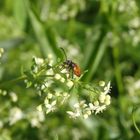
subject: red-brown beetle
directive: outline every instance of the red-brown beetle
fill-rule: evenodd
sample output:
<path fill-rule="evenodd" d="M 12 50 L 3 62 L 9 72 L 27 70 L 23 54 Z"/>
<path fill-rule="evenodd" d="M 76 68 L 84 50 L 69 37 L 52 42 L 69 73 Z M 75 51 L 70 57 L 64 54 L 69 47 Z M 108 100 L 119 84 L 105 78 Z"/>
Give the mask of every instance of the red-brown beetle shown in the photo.
<path fill-rule="evenodd" d="M 81 76 L 81 72 L 80 68 L 77 64 L 70 60 L 67 60 L 67 57 L 65 52 L 63 48 L 60 49 L 62 49 L 65 56 L 66 60 L 67 61 L 63 62 L 64 67 L 70 71 L 71 69 L 73 74 L 74 73 L 76 76 L 80 77 Z"/>

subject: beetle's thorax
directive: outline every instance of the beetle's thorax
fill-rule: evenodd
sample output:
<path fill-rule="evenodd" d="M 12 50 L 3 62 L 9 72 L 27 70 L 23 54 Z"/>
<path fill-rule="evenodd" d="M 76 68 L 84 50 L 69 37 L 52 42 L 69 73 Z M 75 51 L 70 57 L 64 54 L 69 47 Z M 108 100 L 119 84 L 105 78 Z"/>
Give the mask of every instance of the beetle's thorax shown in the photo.
<path fill-rule="evenodd" d="M 63 63 L 69 66 L 70 67 L 74 68 L 75 64 L 75 63 L 70 60 L 67 60 Z"/>

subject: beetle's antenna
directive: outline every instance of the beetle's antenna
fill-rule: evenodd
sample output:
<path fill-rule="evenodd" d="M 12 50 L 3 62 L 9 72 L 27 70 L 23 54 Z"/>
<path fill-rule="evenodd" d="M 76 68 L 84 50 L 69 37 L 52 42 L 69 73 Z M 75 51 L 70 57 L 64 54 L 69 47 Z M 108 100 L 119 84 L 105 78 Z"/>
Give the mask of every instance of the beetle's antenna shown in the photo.
<path fill-rule="evenodd" d="M 64 48 L 60 47 L 61 51 L 62 50 L 66 60 L 67 60 L 67 56 L 65 52 Z"/>

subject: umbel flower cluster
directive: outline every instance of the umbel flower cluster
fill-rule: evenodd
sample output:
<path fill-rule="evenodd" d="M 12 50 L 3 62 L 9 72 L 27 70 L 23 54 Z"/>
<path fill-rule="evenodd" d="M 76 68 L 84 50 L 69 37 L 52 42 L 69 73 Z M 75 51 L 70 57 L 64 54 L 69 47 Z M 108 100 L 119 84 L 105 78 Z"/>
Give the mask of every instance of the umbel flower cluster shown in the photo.
<path fill-rule="evenodd" d="M 37 107 L 37 110 L 41 112 L 46 112 L 46 115 L 47 114 L 54 111 L 59 109 L 62 105 L 69 105 L 68 110 L 65 112 L 72 118 L 76 118 L 81 117 L 86 119 L 87 118 L 92 114 L 97 114 L 101 112 L 106 109 L 109 104 L 110 106 L 111 99 L 109 94 L 107 93 L 110 93 L 110 82 L 106 83 L 104 81 L 100 81 L 97 85 L 93 85 L 86 83 L 85 83 L 80 80 L 83 75 L 82 74 L 80 78 L 75 76 L 71 77 L 71 73 L 63 66 L 63 62 L 59 61 L 55 63 L 54 63 L 52 55 L 47 55 L 49 56 L 45 59 L 39 58 L 34 57 L 32 63 L 31 70 L 26 72 L 25 71 L 26 79 L 25 81 L 27 88 L 31 86 L 36 89 L 38 94 L 41 98 L 40 99 L 40 103 Z"/>

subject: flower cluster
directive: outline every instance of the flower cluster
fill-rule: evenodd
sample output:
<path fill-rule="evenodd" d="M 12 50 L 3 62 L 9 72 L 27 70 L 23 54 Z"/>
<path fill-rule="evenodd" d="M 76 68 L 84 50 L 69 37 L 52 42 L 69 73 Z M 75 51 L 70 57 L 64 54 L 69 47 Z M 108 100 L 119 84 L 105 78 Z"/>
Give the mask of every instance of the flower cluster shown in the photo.
<path fill-rule="evenodd" d="M 85 100 L 80 101 L 80 102 L 74 104 L 73 109 L 75 111 L 67 111 L 67 112 L 70 116 L 71 117 L 73 118 L 82 117 L 86 119 L 87 118 L 93 113 L 97 114 L 101 112 L 106 109 L 106 107 L 110 104 L 111 100 L 110 94 L 109 96 L 108 94 L 110 91 L 110 81 L 105 87 L 105 82 L 102 81 L 102 84 L 99 86 L 103 86 L 104 88 L 102 92 L 98 95 L 98 99 L 95 100 L 95 101 L 87 103 L 86 102 Z"/>
<path fill-rule="evenodd" d="M 65 68 L 62 68 L 62 65 L 59 65 L 53 64 L 53 60 L 51 55 L 49 55 L 45 60 L 43 59 L 34 57 L 33 60 L 33 64 L 31 67 L 31 71 L 29 72 L 25 72 L 27 79 L 26 77 L 25 82 L 27 87 L 33 86 L 38 92 L 39 96 L 43 96 L 43 100 L 39 106 L 37 106 L 37 110 L 40 111 L 45 110 L 46 114 L 47 114 L 54 111 L 55 110 L 61 105 L 62 105 L 68 100 L 69 96 L 70 96 L 69 91 L 73 88 L 74 84 L 73 80 L 69 78 L 70 76 L 68 72 Z"/>
<path fill-rule="evenodd" d="M 86 6 L 85 0 L 68 0 L 70 1 L 66 1 L 60 5 L 60 6 L 55 12 L 53 11 L 50 12 L 49 17 L 50 19 L 55 20 L 66 20 L 72 18 L 74 18 L 78 13 L 80 11 L 84 10 Z"/>
<path fill-rule="evenodd" d="M 5 100 L 6 100 L 6 102 L 2 102 L 1 106 L 1 111 L 5 112 L 2 114 L 1 115 L 0 125 L 0 129 L 3 128 L 4 125 L 8 123 L 10 126 L 14 125 L 20 121 L 25 120 L 26 120 L 30 123 L 32 127 L 36 127 L 38 128 L 40 127 L 42 122 L 45 120 L 45 116 L 43 112 L 42 111 L 38 111 L 36 110 L 31 112 L 29 111 L 22 110 L 19 106 L 18 104 L 17 106 L 19 99 L 18 101 L 18 97 L 16 93 L 12 91 L 13 92 L 9 92 L 5 90 L 0 89 L 0 99 Z M 8 108 L 11 107 L 10 109 Z"/>
<path fill-rule="evenodd" d="M 67 111 L 67 113 L 70 117 L 75 118 L 80 117 L 87 118 L 93 113 L 97 114 L 101 112 L 106 109 L 106 107 L 110 104 L 111 100 L 110 95 L 107 94 L 110 92 L 110 83 L 109 81 L 107 85 L 104 81 L 100 81 L 98 86 L 97 86 L 93 88 L 93 85 L 83 83 L 80 79 L 79 77 L 75 77 L 71 78 L 71 75 L 67 68 L 63 67 L 63 62 L 57 62 L 56 64 L 53 62 L 52 55 L 50 55 L 45 59 L 33 57 L 33 63 L 29 72 L 25 72 L 26 78 L 25 82 L 28 88 L 29 87 L 31 86 L 36 89 L 39 96 L 41 96 L 40 100 L 41 103 L 37 106 L 37 110 L 40 112 L 44 112 L 47 114 L 54 111 L 64 104 L 68 104 L 70 101 L 72 96 L 75 91 L 75 90 L 79 89 L 83 95 L 78 93 L 79 95 L 79 102 L 74 104 L 72 107 L 74 111 Z M 83 100 L 83 99 L 85 95 L 87 96 L 86 100 Z"/>

